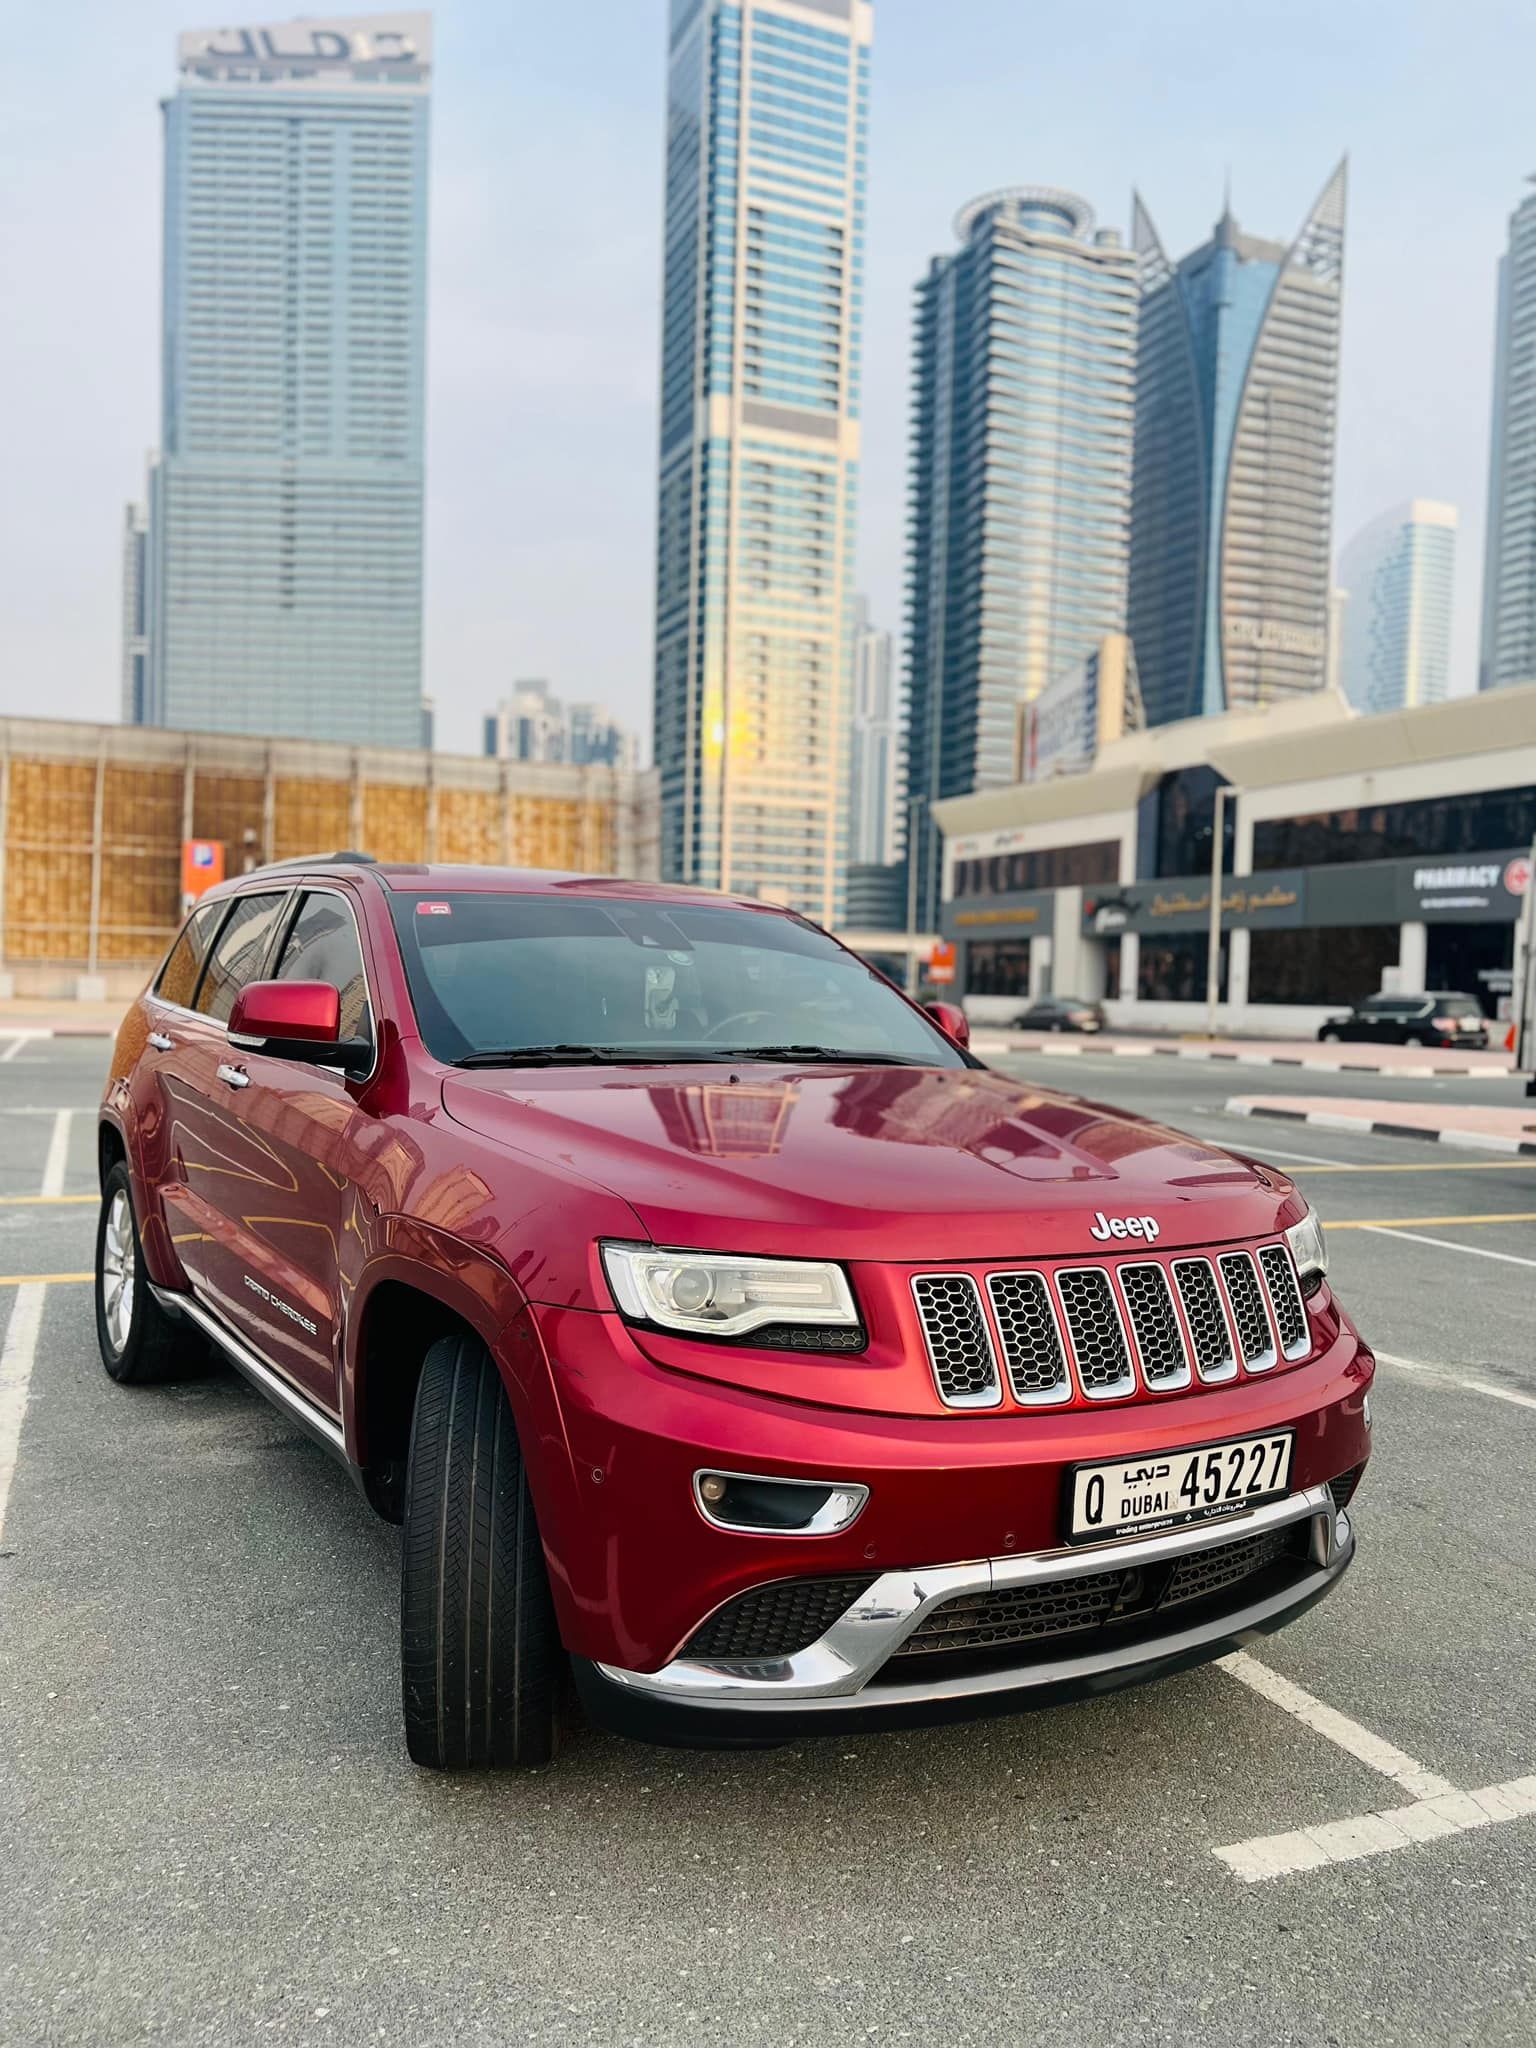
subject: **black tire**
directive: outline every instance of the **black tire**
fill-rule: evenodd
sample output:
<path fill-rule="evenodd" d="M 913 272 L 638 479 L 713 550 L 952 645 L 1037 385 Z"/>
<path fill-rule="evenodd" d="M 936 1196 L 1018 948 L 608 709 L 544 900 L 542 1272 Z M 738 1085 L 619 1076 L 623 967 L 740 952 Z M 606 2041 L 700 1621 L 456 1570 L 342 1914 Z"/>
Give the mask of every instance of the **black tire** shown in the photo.
<path fill-rule="evenodd" d="M 1341 1035 L 1338 1030 L 1330 1027 L 1325 1027 L 1318 1033 L 1319 1041 L 1325 1043 L 1341 1043 Z"/>
<path fill-rule="evenodd" d="M 401 1623 L 402 1697 L 408 1751 L 413 1761 L 430 1768 L 531 1766 L 549 1762 L 555 1749 L 557 1695 L 564 1666 L 538 1528 L 510 1407 L 493 1358 L 479 1340 L 467 1335 L 442 1338 L 427 1352 L 416 1396 L 405 1483 Z"/>
<path fill-rule="evenodd" d="M 108 1173 L 103 1188 L 96 1243 L 94 1298 L 98 1342 L 104 1370 L 118 1384 L 147 1384 L 185 1376 L 189 1368 L 201 1362 L 203 1354 L 196 1335 L 162 1309 L 149 1290 L 127 1165 L 119 1160 Z"/>

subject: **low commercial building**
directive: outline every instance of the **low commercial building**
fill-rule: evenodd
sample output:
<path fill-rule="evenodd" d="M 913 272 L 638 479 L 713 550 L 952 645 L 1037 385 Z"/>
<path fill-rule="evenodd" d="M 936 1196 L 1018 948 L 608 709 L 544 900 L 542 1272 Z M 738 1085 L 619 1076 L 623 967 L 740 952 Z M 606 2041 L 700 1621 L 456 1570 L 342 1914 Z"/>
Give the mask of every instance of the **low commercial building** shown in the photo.
<path fill-rule="evenodd" d="M 1476 994 L 1491 1017 L 1507 1007 L 1536 821 L 1536 684 L 1422 708 L 1360 718 L 1333 692 L 1129 734 L 1102 750 L 1089 773 L 939 802 L 933 812 L 945 838 L 940 934 L 957 945 L 958 986 L 974 1016 L 1006 1019 L 1031 995 L 1052 991 L 1104 998 L 1111 1023 L 1128 1028 L 1201 1028 L 1206 1018 L 1212 840 L 1218 786 L 1226 784 L 1219 1025 L 1247 1033 L 1308 1034 L 1343 1004 L 1381 989 L 1453 988 Z"/>
<path fill-rule="evenodd" d="M 183 841 L 221 843 L 231 875 L 269 861 L 351 845 L 390 860 L 524 865 L 652 878 L 658 873 L 659 816 L 654 774 L 595 765 L 531 764 L 457 756 L 34 719 L 0 718 L 0 994 L 131 994 L 167 944 L 180 916 Z"/>

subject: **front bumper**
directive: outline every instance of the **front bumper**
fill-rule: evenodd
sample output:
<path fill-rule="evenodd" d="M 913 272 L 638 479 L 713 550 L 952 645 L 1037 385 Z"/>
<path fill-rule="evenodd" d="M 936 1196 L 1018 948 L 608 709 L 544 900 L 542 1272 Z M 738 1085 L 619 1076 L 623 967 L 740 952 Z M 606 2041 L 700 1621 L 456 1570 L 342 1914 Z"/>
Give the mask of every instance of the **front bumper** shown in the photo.
<path fill-rule="evenodd" d="M 590 1706 L 600 1719 L 656 1740 L 785 1739 L 795 1733 L 1018 1709 L 1129 1685 L 1210 1659 L 1242 1642 L 1277 1629 L 1329 1592 L 1347 1568 L 1356 1547 L 1352 1523 L 1324 1484 L 1225 1521 L 1107 1545 L 884 1573 L 812 1645 L 777 1660 L 675 1659 L 654 1673 L 595 1663 L 577 1674 Z M 1095 1579 L 1109 1568 L 1135 1574 L 1288 1528 L 1296 1532 L 1296 1552 L 1281 1584 L 1265 1578 L 1197 1606 L 1190 1616 L 1154 1612 L 1115 1641 L 1096 1630 L 1090 1646 L 1063 1636 L 1047 1654 L 995 1655 L 978 1668 L 947 1668 L 925 1677 L 924 1661 L 899 1654 L 927 1617 L 959 1597 Z"/>

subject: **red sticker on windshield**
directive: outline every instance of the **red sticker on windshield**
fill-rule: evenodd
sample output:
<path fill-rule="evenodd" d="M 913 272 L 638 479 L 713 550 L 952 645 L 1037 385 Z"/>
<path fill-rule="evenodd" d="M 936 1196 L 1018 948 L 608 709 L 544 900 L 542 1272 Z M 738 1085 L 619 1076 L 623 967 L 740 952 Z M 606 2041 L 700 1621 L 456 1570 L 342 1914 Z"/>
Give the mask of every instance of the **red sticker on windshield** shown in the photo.
<path fill-rule="evenodd" d="M 434 915 L 452 915 L 451 906 L 448 902 L 419 902 L 416 908 L 416 914 L 421 916 Z"/>

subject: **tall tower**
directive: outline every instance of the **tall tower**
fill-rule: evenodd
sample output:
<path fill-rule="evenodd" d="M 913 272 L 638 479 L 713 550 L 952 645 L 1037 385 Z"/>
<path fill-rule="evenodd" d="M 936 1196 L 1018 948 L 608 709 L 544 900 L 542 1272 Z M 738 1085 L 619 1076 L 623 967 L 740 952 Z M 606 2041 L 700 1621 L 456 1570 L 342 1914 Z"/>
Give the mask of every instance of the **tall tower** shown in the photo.
<path fill-rule="evenodd" d="M 1479 686 L 1484 689 L 1536 679 L 1536 389 L 1528 369 L 1536 343 L 1536 192 L 1528 193 L 1509 218 L 1509 245 L 1499 264 L 1494 389 L 1485 552 Z"/>
<path fill-rule="evenodd" d="M 934 930 L 940 881 L 937 835 L 927 816 L 930 801 L 1014 781 L 1024 706 L 1065 670 L 1082 665 L 1105 636 L 1124 631 L 1131 488 L 1138 292 L 1135 259 L 1112 229 L 1095 231 L 1092 208 L 1071 193 L 1023 185 L 978 198 L 957 217 L 958 250 L 936 259 L 917 290 L 908 558 L 908 789 L 913 799 L 917 929 Z"/>
<path fill-rule="evenodd" d="M 150 477 L 146 679 L 138 716 L 144 724 L 414 747 L 421 741 L 422 506 L 430 16 L 408 13 L 195 32 L 180 36 L 178 88 L 165 104 L 165 199 L 161 442 Z"/>
<path fill-rule="evenodd" d="M 1227 207 L 1210 240 L 1176 265 L 1169 260 L 1139 196 L 1134 203 L 1134 238 L 1142 285 L 1128 621 L 1148 720 L 1155 724 L 1322 688 L 1327 664 L 1330 549 L 1347 166 L 1341 161 L 1289 248 L 1243 234 Z"/>
<path fill-rule="evenodd" d="M 1341 638 L 1341 683 L 1357 710 L 1373 713 L 1443 702 L 1448 694 L 1457 511 L 1452 505 L 1415 499 L 1385 512 L 1356 535 L 1340 556 L 1339 579 L 1346 593 Z"/>
<path fill-rule="evenodd" d="M 667 125 L 655 668 L 655 756 L 661 783 L 663 872 L 670 878 L 789 902 L 825 922 L 838 919 L 847 849 L 846 805 L 869 49 L 874 11 L 869 0 L 672 0 Z"/>
<path fill-rule="evenodd" d="M 851 864 L 890 865 L 896 861 L 902 835 L 900 718 L 891 633 L 870 623 L 867 599 L 857 599 L 851 732 L 850 801 L 851 834 L 849 855 Z"/>

